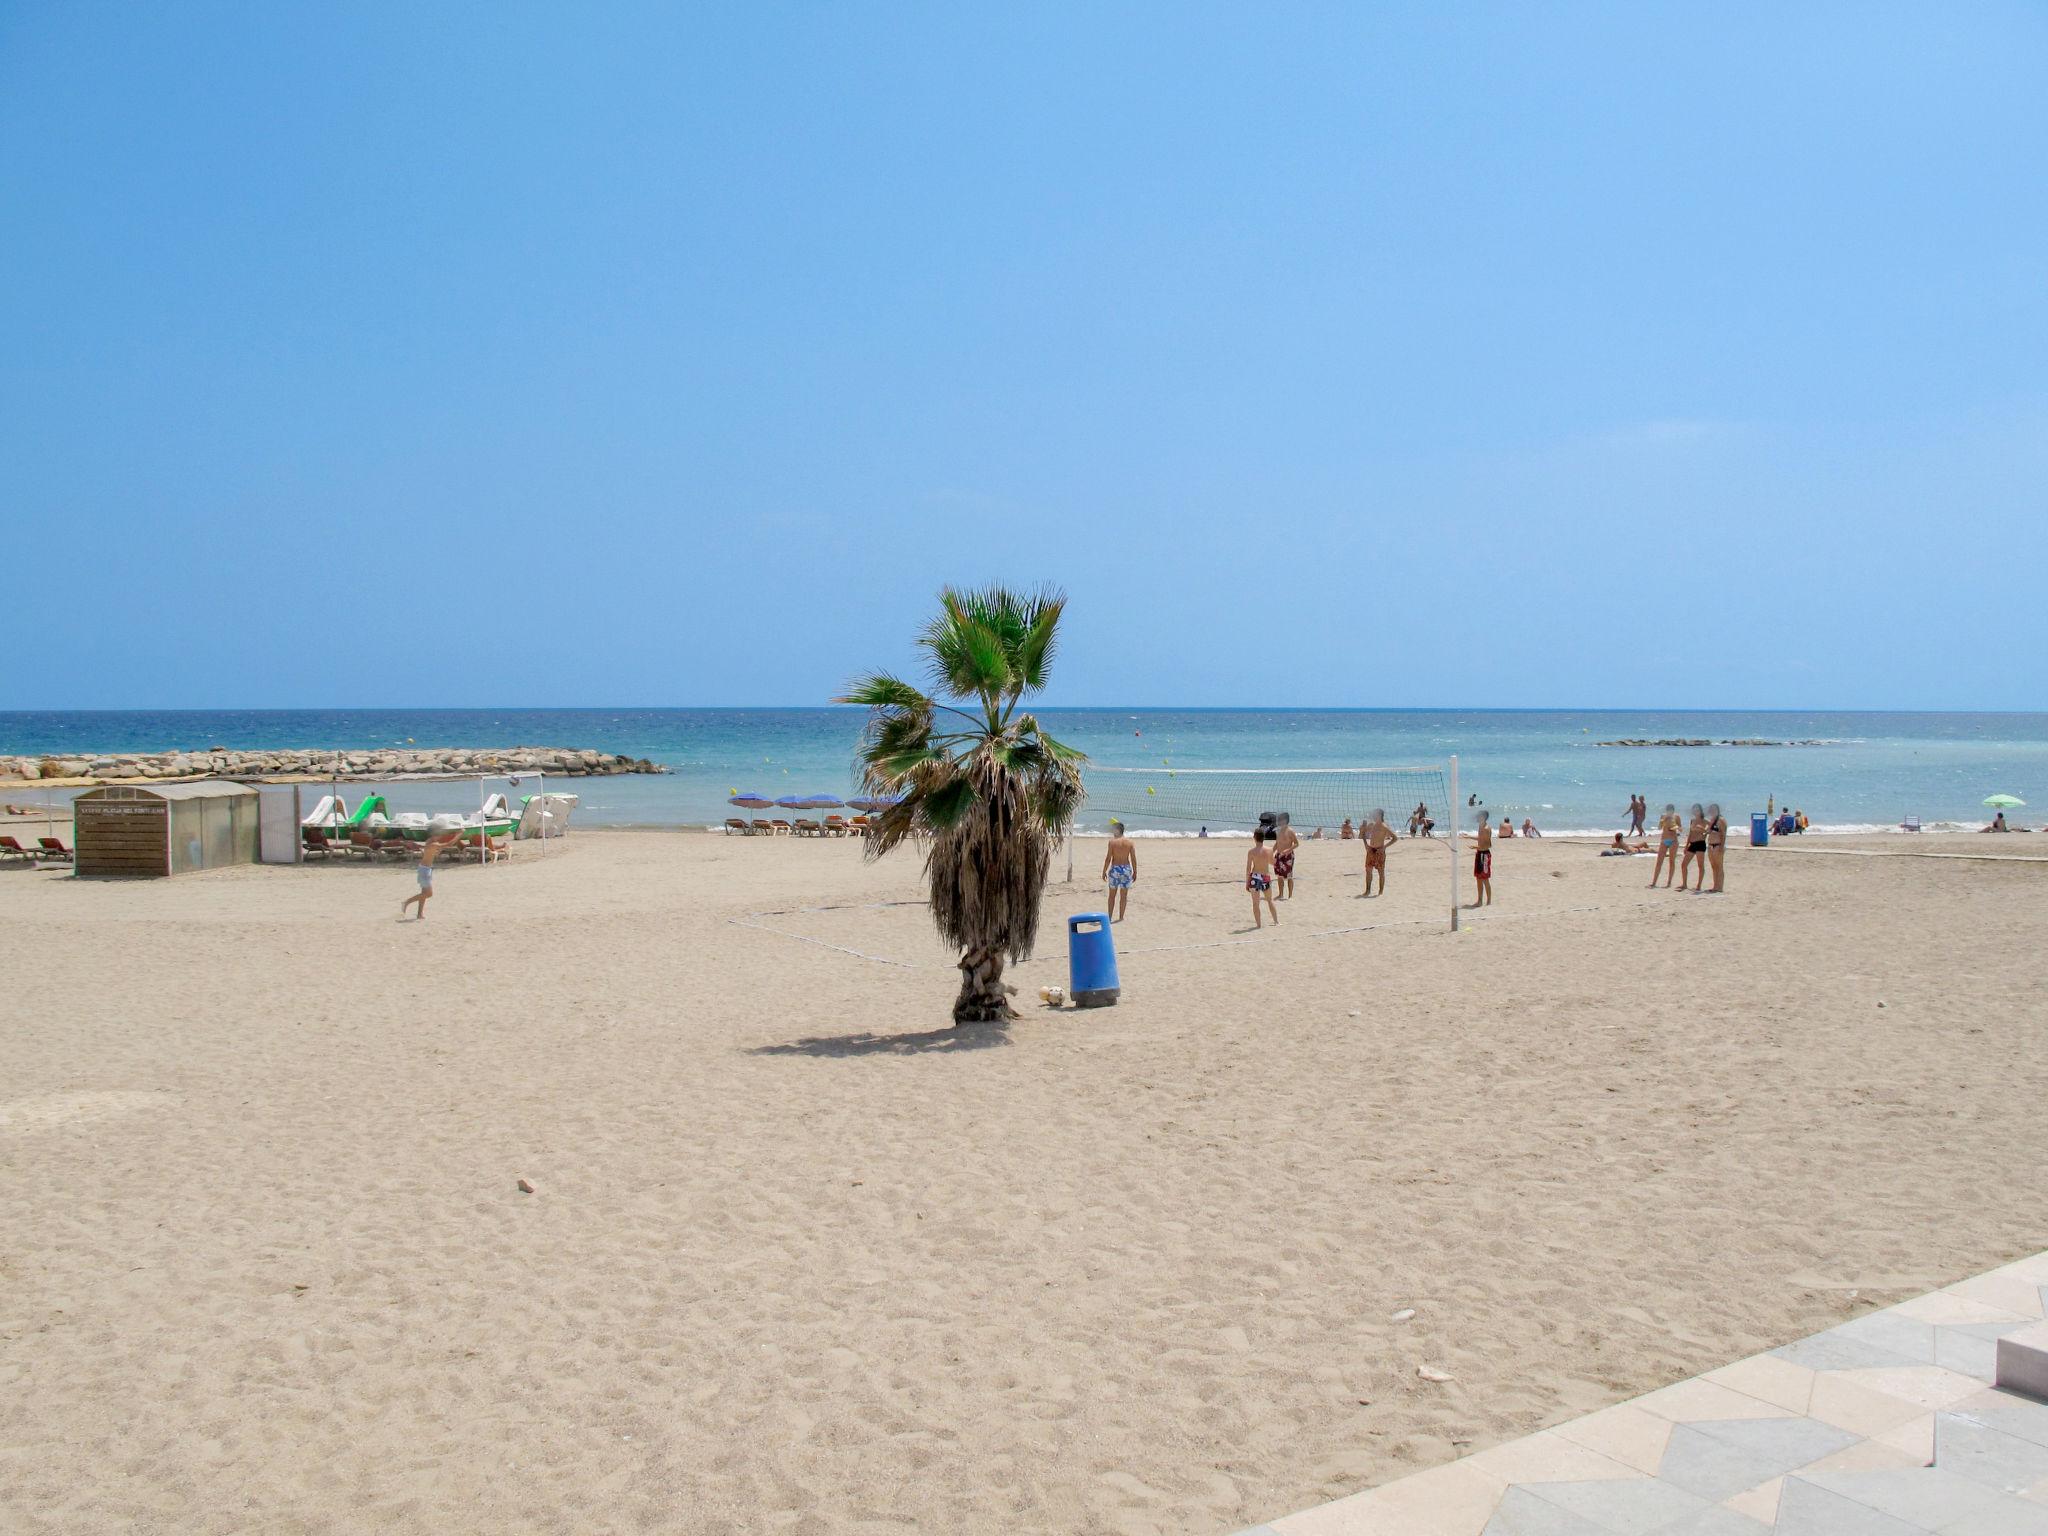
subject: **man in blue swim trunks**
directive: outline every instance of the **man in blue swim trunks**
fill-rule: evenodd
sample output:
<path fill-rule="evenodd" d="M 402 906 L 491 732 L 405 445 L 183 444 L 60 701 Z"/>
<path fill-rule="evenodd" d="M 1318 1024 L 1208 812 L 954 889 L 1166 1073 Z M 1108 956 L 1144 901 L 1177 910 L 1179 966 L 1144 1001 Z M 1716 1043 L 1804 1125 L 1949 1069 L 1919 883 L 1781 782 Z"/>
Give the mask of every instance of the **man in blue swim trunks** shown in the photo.
<path fill-rule="evenodd" d="M 1134 842 L 1126 833 L 1123 822 L 1112 820 L 1110 824 L 1111 834 L 1105 856 L 1103 875 L 1108 889 L 1107 902 L 1108 914 L 1112 923 L 1127 915 L 1129 889 L 1137 877 L 1137 861 Z"/>

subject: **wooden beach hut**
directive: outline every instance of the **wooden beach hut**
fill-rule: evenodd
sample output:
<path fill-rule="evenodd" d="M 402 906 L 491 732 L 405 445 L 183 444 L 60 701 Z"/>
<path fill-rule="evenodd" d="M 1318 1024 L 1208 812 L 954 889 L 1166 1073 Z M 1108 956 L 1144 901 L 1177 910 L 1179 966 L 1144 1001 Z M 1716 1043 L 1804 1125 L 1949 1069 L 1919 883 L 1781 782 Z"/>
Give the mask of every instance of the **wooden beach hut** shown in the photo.
<path fill-rule="evenodd" d="M 255 789 L 238 783 L 213 781 L 154 785 L 128 784 L 102 787 L 79 795 L 74 802 L 75 869 L 79 875 L 153 877 L 258 861 L 259 794 Z"/>

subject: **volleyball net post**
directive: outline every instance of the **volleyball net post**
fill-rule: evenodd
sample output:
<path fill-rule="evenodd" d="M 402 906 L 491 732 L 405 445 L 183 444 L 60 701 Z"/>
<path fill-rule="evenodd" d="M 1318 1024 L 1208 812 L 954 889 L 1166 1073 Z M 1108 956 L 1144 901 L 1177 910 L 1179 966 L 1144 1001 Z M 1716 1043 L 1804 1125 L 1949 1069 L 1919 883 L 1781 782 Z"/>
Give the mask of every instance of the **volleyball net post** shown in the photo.
<path fill-rule="evenodd" d="M 1458 759 L 1454 753 L 1449 760 L 1450 836 L 1450 927 L 1454 934 L 1460 930 L 1459 888 L 1459 835 L 1462 803 L 1459 799 Z"/>

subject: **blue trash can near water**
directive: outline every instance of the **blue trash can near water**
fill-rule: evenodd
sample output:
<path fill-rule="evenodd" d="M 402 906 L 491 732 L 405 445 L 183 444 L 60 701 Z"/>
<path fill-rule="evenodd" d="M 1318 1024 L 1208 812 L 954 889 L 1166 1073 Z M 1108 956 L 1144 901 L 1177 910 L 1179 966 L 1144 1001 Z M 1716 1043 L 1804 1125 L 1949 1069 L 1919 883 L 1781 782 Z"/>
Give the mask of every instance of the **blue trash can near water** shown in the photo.
<path fill-rule="evenodd" d="M 1121 991 L 1110 923 L 1106 913 L 1082 913 L 1068 918 L 1069 940 L 1070 999 L 1076 1007 L 1094 1007 L 1115 1004 Z"/>
<path fill-rule="evenodd" d="M 1757 847 L 1767 846 L 1769 842 L 1769 819 L 1766 813 L 1751 813 L 1751 845 Z"/>

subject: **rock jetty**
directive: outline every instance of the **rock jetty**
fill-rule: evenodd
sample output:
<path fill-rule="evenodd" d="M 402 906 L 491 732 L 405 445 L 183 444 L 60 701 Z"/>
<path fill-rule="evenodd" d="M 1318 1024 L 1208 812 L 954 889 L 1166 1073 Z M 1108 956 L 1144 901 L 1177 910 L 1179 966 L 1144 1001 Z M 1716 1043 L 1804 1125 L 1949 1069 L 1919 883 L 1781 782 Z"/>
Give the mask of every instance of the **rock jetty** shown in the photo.
<path fill-rule="evenodd" d="M 1670 748 L 1743 747 L 1812 747 L 1826 745 L 1824 741 L 1811 739 L 1795 740 L 1779 740 L 1755 738 L 1736 739 L 1667 738 L 1663 739 L 1622 739 L 1598 742 L 1601 747 Z"/>
<path fill-rule="evenodd" d="M 438 748 L 311 749 L 240 751 L 215 746 L 206 750 L 15 757 L 0 756 L 0 780 L 115 781 L 214 778 L 248 781 L 365 780 L 537 772 L 565 777 L 665 773 L 671 770 L 650 761 L 583 749 L 539 747 L 484 749 Z"/>

